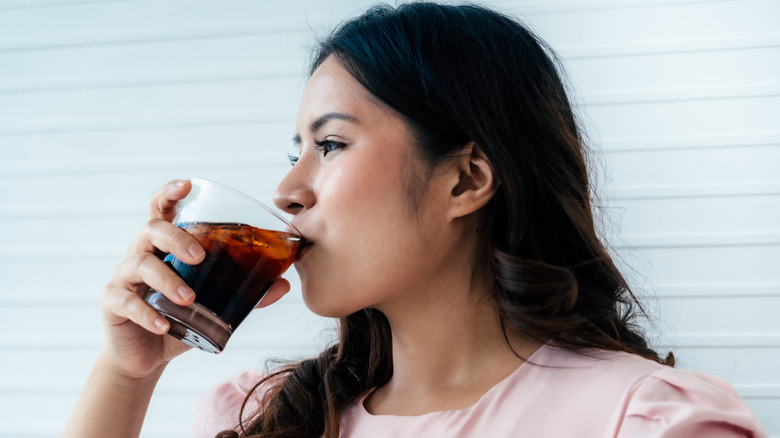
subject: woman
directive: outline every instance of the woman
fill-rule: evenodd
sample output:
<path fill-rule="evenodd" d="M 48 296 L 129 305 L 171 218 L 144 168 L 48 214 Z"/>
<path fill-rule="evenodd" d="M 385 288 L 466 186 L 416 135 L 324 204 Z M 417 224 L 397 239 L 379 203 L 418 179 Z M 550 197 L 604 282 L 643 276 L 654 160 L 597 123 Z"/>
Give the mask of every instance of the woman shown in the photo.
<path fill-rule="evenodd" d="M 660 358 L 632 323 L 637 303 L 594 230 L 583 142 L 549 49 L 516 21 L 481 7 L 415 3 L 394 8 L 378 7 L 340 27 L 320 45 L 302 100 L 295 138 L 299 151 L 276 193 L 275 205 L 291 214 L 293 223 L 312 243 L 296 263 L 306 306 L 319 315 L 340 318 L 339 341 L 320 355 L 263 376 L 250 372 L 212 390 L 201 402 L 193 436 L 321 437 L 398 436 L 453 437 L 548 436 L 641 437 L 765 437 L 765 431 L 729 384 L 709 376 L 672 369 L 673 357 Z M 137 436 L 153 389 L 168 362 L 187 348 L 165 334 L 169 325 L 138 297 L 148 284 L 183 306 L 193 301 L 193 293 L 156 255 L 171 252 L 187 263 L 199 263 L 204 253 L 193 238 L 170 224 L 172 208 L 189 190 L 188 182 L 171 183 L 152 198 L 152 218 L 107 286 L 102 300 L 108 339 L 64 436 Z M 269 292 L 262 305 L 273 303 L 290 289 L 282 280 Z"/>

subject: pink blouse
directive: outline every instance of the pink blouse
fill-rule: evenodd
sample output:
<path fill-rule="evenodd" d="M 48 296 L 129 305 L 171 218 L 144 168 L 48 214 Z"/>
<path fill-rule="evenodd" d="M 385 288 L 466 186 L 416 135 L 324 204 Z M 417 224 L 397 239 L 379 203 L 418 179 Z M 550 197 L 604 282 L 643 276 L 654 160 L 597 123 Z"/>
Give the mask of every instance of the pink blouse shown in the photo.
<path fill-rule="evenodd" d="M 697 437 L 718 438 L 746 437 L 767 438 L 767 432 L 733 388 L 727 382 L 705 374 L 669 368 L 631 354 L 598 350 L 586 356 L 545 345 L 509 376 L 494 386 L 473 406 L 457 410 L 434 412 L 417 416 L 374 415 L 366 410 L 362 400 L 346 411 L 341 420 L 341 437 L 395 438 L 400 437 L 460 438 L 509 437 L 519 436 L 538 437 L 687 438 Z M 247 392 L 262 376 L 256 372 L 247 372 L 214 388 L 204 396 L 197 409 L 191 438 L 213 438 L 218 431 L 235 428 L 238 422 L 238 412 Z M 253 399 L 244 416 L 257 412 L 259 404 Z"/>

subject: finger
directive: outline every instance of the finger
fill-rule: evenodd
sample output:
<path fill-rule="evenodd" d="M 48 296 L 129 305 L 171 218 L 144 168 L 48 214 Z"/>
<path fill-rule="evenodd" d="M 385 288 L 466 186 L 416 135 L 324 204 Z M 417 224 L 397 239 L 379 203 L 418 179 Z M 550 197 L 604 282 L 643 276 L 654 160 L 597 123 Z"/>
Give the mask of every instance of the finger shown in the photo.
<path fill-rule="evenodd" d="M 198 264 L 205 258 L 205 251 L 195 237 L 178 227 L 162 219 L 152 219 L 146 223 L 135 242 L 128 249 L 126 256 L 129 257 L 143 253 L 152 253 L 159 252 L 172 254 L 182 261 L 188 264 Z"/>
<path fill-rule="evenodd" d="M 151 199 L 150 206 L 150 217 L 154 219 L 162 219 L 169 222 L 173 221 L 176 214 L 175 207 L 178 201 L 185 198 L 190 191 L 192 187 L 191 183 L 186 180 L 173 180 L 154 193 Z"/>
<path fill-rule="evenodd" d="M 146 285 L 159 292 L 178 305 L 185 306 L 191 304 L 195 297 L 194 291 L 165 263 L 150 253 L 142 253 L 127 259 L 115 269 L 113 283 L 130 291 L 137 290 L 139 285 Z"/>
<path fill-rule="evenodd" d="M 267 292 L 260 302 L 256 307 L 257 309 L 269 306 L 274 303 L 280 299 L 289 292 L 291 287 L 289 281 L 283 278 L 281 278 L 275 282 Z"/>
<path fill-rule="evenodd" d="M 102 307 L 107 314 L 107 324 L 119 325 L 129 320 L 150 332 L 162 335 L 168 332 L 170 324 L 155 310 L 143 301 L 140 296 L 124 288 L 109 283 L 104 293 L 102 300 Z"/>

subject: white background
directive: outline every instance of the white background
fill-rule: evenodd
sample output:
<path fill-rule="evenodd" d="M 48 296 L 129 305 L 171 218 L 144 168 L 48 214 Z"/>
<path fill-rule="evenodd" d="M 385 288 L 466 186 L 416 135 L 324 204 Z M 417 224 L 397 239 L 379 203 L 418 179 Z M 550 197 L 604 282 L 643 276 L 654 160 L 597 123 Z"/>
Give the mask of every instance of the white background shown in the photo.
<path fill-rule="evenodd" d="M 102 336 L 98 301 L 103 287 L 145 219 L 150 194 L 170 179 L 199 176 L 220 181 L 266 201 L 289 165 L 285 162 L 312 40 L 368 3 L 355 0 L 315 0 L 276 2 L 0 0 L 0 363 L 0 437 L 55 437 L 60 433 L 100 347 Z M 780 1 L 617 0 L 555 1 L 496 0 L 493 4 L 525 20 L 562 55 L 577 91 L 575 98 L 599 160 L 599 188 L 608 238 L 655 320 L 647 326 L 657 348 L 676 352 L 681 368 L 704 370 L 731 381 L 773 435 L 780 438 L 780 106 Z M 186 436 L 197 397 L 208 387 L 247 368 L 262 368 L 268 358 L 291 359 L 314 353 L 332 339 L 332 323 L 310 315 L 301 302 L 293 272 L 294 291 L 281 302 L 250 317 L 219 357 L 193 351 L 171 364 L 153 400 L 143 437 Z"/>

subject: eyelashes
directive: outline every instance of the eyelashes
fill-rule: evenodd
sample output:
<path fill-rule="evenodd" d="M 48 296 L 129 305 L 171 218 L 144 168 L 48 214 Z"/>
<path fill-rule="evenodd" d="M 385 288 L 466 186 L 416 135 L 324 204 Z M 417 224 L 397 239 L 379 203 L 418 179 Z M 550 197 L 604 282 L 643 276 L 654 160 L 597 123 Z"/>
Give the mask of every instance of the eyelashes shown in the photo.
<path fill-rule="evenodd" d="M 327 140 L 317 141 L 314 142 L 316 146 L 317 150 L 321 151 L 324 158 L 330 152 L 340 149 L 346 146 L 345 143 L 326 139 Z"/>
<path fill-rule="evenodd" d="M 322 153 L 322 158 L 326 157 L 329 153 L 342 148 L 346 147 L 346 144 L 342 142 L 327 139 L 319 141 L 314 141 L 315 147 L 316 150 Z M 299 154 L 288 152 L 287 157 L 291 165 L 294 166 L 300 158 Z"/>

